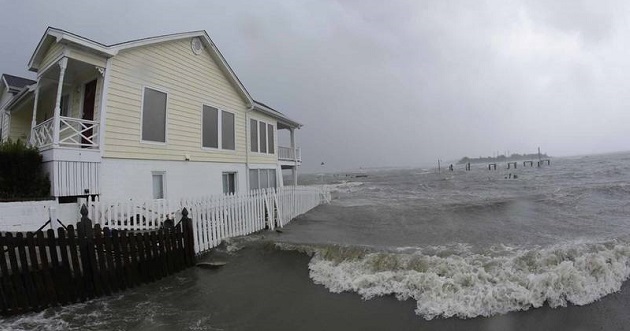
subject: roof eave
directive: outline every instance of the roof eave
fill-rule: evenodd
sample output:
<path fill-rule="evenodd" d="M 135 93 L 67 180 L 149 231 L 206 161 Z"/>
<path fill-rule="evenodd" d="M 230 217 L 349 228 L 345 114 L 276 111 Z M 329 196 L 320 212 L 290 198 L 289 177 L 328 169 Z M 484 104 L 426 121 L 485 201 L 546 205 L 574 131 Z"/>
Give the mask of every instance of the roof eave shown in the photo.
<path fill-rule="evenodd" d="M 23 101 L 25 100 L 25 98 L 35 90 L 35 85 L 30 85 L 26 86 L 22 89 L 15 95 L 13 97 L 5 106 L 5 110 L 10 111 L 12 110 L 12 108 L 18 105 Z"/>
<path fill-rule="evenodd" d="M 290 127 L 296 128 L 300 129 L 304 125 L 291 119 L 282 114 L 275 110 L 260 104 L 261 103 L 256 103 L 254 109 L 255 110 L 261 112 L 274 118 L 278 121 Z"/>
<path fill-rule="evenodd" d="M 109 47 L 83 37 L 70 33 L 66 31 L 50 27 L 48 27 L 37 46 L 28 63 L 28 69 L 36 73 L 39 69 L 39 63 L 43 57 L 41 53 L 48 49 L 49 45 L 55 42 L 57 43 L 72 44 L 84 47 L 101 55 L 106 57 L 110 57 L 116 55 L 116 50 L 112 51 Z"/>

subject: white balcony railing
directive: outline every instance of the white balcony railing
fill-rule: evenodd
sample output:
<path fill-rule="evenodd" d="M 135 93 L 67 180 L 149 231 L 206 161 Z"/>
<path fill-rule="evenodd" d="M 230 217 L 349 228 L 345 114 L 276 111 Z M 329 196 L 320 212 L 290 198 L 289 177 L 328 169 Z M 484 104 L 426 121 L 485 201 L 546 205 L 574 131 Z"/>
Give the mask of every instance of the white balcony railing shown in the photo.
<path fill-rule="evenodd" d="M 98 148 L 98 130 L 99 126 L 97 121 L 87 120 L 76 118 L 60 116 L 59 142 L 59 146 L 81 148 Z M 33 130 L 35 147 L 44 148 L 53 144 L 54 140 L 54 118 L 50 118 L 34 127 Z"/>
<path fill-rule="evenodd" d="M 289 147 L 285 147 L 279 146 L 278 149 L 278 159 L 284 161 L 292 161 L 296 160 L 301 163 L 301 149 L 297 147 L 297 156 L 294 152 L 294 149 Z"/>
<path fill-rule="evenodd" d="M 53 144 L 53 118 L 51 118 L 39 124 L 33 128 L 33 135 L 34 137 L 33 142 L 37 148 L 42 148 L 46 147 Z"/>

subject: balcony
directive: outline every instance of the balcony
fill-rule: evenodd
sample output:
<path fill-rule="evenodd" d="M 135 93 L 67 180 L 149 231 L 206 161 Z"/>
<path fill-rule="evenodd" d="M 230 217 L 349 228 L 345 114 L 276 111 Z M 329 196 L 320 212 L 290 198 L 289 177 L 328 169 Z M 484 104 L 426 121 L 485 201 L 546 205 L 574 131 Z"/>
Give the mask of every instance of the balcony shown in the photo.
<path fill-rule="evenodd" d="M 282 166 L 290 166 L 301 165 L 302 160 L 301 159 L 301 149 L 299 148 L 294 149 L 290 147 L 286 147 L 278 146 L 278 159 Z"/>

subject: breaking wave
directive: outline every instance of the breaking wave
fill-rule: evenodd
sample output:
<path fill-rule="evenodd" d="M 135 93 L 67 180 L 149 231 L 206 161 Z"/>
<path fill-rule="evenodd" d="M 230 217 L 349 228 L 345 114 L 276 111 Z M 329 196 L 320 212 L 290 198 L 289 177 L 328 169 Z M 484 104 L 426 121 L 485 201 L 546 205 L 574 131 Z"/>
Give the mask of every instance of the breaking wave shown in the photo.
<path fill-rule="evenodd" d="M 417 303 L 415 313 L 429 320 L 438 316 L 468 318 L 494 315 L 540 307 L 546 303 L 551 307 L 560 307 L 568 304 L 583 305 L 596 301 L 606 295 L 620 290 L 622 283 L 630 276 L 630 244 L 620 240 L 597 242 L 578 242 L 547 247 L 521 248 L 502 246 L 476 252 L 469 246 L 435 247 L 420 249 L 407 248 L 396 251 L 381 251 L 360 247 L 329 246 L 325 247 L 292 246 L 284 244 L 278 244 L 282 249 L 301 250 L 311 254 L 312 258 L 309 264 L 310 276 L 314 283 L 324 285 L 331 293 L 354 292 L 367 299 L 391 294 L 400 300 L 414 299 Z"/>

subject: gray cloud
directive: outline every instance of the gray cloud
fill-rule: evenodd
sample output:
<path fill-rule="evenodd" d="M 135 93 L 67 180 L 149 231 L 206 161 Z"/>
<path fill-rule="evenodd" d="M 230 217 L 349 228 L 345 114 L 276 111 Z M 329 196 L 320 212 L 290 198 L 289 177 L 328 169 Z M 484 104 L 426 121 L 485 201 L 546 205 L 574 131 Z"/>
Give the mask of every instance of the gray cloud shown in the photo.
<path fill-rule="evenodd" d="M 143 3 L 110 1 L 100 4 L 39 3 L 4 2 L 0 19 L 0 34 L 4 44 L 0 51 L 0 71 L 25 75 L 25 65 L 46 26 L 53 25 L 107 43 L 159 34 L 201 29 L 206 29 L 254 97 L 270 104 L 307 125 L 298 133 L 298 141 L 304 149 L 305 170 L 318 171 L 320 162 L 326 162 L 328 170 L 376 166 L 410 166 L 431 163 L 438 158 L 447 159 L 491 154 L 495 151 L 532 152 L 539 146 L 552 155 L 566 155 L 630 149 L 630 95 L 630 83 L 626 76 L 630 69 L 629 8 L 625 2 L 550 1 L 387 1 L 334 1 L 243 1 L 219 2 L 191 1 L 173 6 L 171 2 L 154 2 L 151 7 Z"/>

